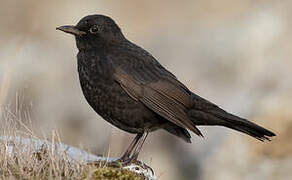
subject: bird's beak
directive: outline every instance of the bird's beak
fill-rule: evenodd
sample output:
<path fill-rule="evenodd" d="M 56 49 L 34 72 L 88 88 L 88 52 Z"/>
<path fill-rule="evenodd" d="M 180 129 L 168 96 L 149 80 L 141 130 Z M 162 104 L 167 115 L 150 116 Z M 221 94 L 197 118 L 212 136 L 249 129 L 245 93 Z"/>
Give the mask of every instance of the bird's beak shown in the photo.
<path fill-rule="evenodd" d="M 81 31 L 74 26 L 70 25 L 64 25 L 66 26 L 61 26 L 56 28 L 56 30 L 60 30 L 64 32 L 79 36 L 84 35 L 87 33 L 83 31 Z"/>

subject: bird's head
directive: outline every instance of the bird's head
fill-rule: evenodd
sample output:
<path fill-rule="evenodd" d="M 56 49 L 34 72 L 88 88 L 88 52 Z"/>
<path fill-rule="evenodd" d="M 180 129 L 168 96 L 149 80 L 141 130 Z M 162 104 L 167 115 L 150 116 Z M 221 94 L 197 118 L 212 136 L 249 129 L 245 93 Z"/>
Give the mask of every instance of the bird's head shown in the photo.
<path fill-rule="evenodd" d="M 74 35 L 76 39 L 76 43 L 79 50 L 81 49 L 96 48 L 104 47 L 113 43 L 116 43 L 121 41 L 125 39 L 118 25 L 109 17 L 102 15 L 90 15 L 81 19 L 75 26 L 73 25 L 67 25 L 58 27 L 55 29 Z"/>

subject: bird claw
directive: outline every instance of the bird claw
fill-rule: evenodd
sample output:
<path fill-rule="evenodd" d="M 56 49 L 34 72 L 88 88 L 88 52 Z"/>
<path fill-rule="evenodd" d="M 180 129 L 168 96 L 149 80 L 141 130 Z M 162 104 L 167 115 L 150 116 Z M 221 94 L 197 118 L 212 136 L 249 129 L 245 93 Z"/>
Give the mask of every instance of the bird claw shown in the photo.
<path fill-rule="evenodd" d="M 130 158 L 125 158 L 121 157 L 123 158 L 118 159 L 115 161 L 113 161 L 113 162 L 121 164 L 123 168 L 124 167 L 127 166 L 136 162 L 137 162 L 137 160 L 133 158 L 128 157 Z"/>

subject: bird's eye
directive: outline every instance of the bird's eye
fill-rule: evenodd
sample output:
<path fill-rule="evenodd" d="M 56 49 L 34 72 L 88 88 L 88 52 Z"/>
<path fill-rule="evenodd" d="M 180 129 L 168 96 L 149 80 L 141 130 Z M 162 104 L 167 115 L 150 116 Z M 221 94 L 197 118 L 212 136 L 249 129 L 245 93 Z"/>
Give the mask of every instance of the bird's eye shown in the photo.
<path fill-rule="evenodd" d="M 91 27 L 89 31 L 93 34 L 97 33 L 99 31 L 99 27 L 96 25 L 95 25 Z"/>

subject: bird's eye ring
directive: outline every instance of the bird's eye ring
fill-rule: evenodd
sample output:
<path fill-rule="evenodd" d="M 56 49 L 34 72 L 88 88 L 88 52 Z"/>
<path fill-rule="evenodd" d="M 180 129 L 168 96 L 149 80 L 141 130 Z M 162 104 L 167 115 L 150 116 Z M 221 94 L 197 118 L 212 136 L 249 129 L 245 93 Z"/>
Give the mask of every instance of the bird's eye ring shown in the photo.
<path fill-rule="evenodd" d="M 99 27 L 96 25 L 95 25 L 91 27 L 89 31 L 90 31 L 90 33 L 94 34 L 98 32 L 99 31 Z"/>

